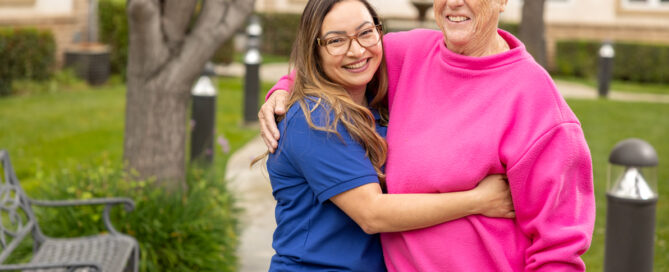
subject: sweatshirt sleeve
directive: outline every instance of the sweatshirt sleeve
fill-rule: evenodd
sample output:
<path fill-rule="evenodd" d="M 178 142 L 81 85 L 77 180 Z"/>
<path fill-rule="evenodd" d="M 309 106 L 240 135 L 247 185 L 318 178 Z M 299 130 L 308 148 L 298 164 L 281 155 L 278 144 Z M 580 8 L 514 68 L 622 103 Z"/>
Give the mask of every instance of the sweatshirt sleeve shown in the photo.
<path fill-rule="evenodd" d="M 287 75 L 282 76 L 279 80 L 268 92 L 265 98 L 265 101 L 267 101 L 273 92 L 277 90 L 285 90 L 291 92 L 292 88 L 296 74 L 297 73 L 293 70 Z"/>
<path fill-rule="evenodd" d="M 522 231 L 532 241 L 525 253 L 526 271 L 585 271 L 585 266 L 580 256 L 590 247 L 595 218 L 595 207 L 591 156 L 580 125 L 574 122 L 563 122 L 551 128 L 534 140 L 518 161 L 507 170 L 518 223 Z"/>

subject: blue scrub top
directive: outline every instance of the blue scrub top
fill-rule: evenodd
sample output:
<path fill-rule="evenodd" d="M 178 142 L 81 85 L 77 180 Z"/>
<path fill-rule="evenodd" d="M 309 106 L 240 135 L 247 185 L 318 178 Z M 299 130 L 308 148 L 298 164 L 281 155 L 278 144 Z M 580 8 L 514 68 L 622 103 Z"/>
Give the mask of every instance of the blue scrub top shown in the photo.
<path fill-rule="evenodd" d="M 309 126 L 299 103 L 294 103 L 278 126 L 282 136 L 277 151 L 269 156 L 267 165 L 274 196 L 277 201 L 275 216 L 277 224 L 273 239 L 273 247 L 276 252 L 271 261 L 270 271 L 386 271 L 383 258 L 379 235 L 368 235 L 349 217 L 328 199 L 343 192 L 366 184 L 378 182 L 378 177 L 362 146 L 353 139 L 341 123 L 336 127 L 341 137 L 335 134 L 316 130 Z M 305 99 L 310 109 L 313 123 L 317 126 L 323 126 L 328 120 L 332 120 L 333 114 L 327 112 L 326 105 L 316 103 L 310 98 Z M 386 127 L 378 126 L 379 114 L 373 111 L 377 121 L 377 130 L 381 136 L 386 137 Z"/>

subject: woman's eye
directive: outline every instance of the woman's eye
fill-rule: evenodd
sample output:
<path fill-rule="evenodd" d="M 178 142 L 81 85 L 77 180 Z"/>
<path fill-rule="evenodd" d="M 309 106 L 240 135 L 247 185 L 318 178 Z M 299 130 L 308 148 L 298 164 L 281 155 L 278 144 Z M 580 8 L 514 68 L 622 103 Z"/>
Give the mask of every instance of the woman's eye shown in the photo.
<path fill-rule="evenodd" d="M 369 36 L 369 35 L 373 34 L 373 29 L 366 29 L 368 30 L 364 30 L 358 35 L 361 37 Z"/>
<path fill-rule="evenodd" d="M 333 39 L 328 39 L 326 43 L 327 45 L 331 45 L 335 46 L 344 44 L 345 39 L 341 38 L 331 38 Z"/>

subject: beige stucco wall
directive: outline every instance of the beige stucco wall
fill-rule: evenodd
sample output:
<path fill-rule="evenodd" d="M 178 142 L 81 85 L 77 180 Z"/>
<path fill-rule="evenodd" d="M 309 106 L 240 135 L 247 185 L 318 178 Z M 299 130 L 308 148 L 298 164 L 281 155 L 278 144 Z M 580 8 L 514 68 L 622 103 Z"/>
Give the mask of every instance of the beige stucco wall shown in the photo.
<path fill-rule="evenodd" d="M 0 18 L 13 17 L 40 16 L 47 15 L 68 14 L 72 12 L 73 8 L 73 0 L 35 0 L 33 5 L 12 5 L 1 7 L 0 5 Z"/>
<path fill-rule="evenodd" d="M 88 0 L 36 0 L 33 6 L 7 7 L 0 7 L 0 27 L 33 27 L 43 29 L 49 29 L 53 34 L 57 45 L 56 52 L 56 59 L 59 66 L 61 66 L 65 49 L 72 45 L 76 40 L 83 41 L 87 40 L 88 4 Z"/>

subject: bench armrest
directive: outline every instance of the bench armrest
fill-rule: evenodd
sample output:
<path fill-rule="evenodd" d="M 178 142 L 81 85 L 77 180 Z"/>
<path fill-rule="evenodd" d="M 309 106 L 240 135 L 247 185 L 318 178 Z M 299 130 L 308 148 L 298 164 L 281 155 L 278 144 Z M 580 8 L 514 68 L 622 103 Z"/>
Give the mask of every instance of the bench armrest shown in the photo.
<path fill-rule="evenodd" d="M 22 264 L 0 265 L 0 271 L 27 270 L 47 269 L 54 268 L 66 268 L 68 272 L 73 271 L 78 268 L 91 267 L 93 271 L 102 272 L 102 269 L 100 265 L 96 263 L 74 262 L 69 263 L 55 263 L 33 264 Z"/>
<path fill-rule="evenodd" d="M 111 207 L 115 205 L 119 205 L 123 204 L 127 212 L 134 210 L 135 206 L 134 202 L 128 198 L 93 198 L 95 199 L 75 200 L 38 200 L 30 199 L 30 203 L 37 206 L 54 207 L 80 206 L 93 205 L 106 205 L 103 214 L 103 219 L 105 226 L 110 233 L 115 235 L 120 234 L 113 226 L 110 219 L 110 211 Z"/>
<path fill-rule="evenodd" d="M 124 204 L 126 211 L 130 211 L 134 210 L 135 206 L 134 202 L 128 198 L 92 198 L 94 199 L 76 200 L 39 200 L 31 199 L 30 202 L 35 205 L 41 206 L 56 207 L 72 206 L 95 205 L 117 205 Z"/>

